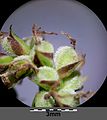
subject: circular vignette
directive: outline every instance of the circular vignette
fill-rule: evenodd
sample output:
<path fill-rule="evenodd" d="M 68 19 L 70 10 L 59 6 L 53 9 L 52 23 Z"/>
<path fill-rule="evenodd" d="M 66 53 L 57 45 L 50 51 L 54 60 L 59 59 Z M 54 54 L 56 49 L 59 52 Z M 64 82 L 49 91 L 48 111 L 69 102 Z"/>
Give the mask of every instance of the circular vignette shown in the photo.
<path fill-rule="evenodd" d="M 102 23 L 100 19 L 87 7 L 79 2 L 70 0 L 61 0 L 57 1 L 47 0 L 41 1 L 43 0 L 38 0 L 34 1 L 31 1 L 23 5 L 13 12 L 9 17 L 4 24 L 2 28 L 2 31 L 8 31 L 10 24 L 13 24 L 14 29 L 16 33 L 22 37 L 28 36 L 32 34 L 30 33 L 32 24 L 35 23 L 41 26 L 48 31 L 53 31 L 58 32 L 62 30 L 72 34 L 72 35 L 77 41 L 77 48 L 83 52 L 87 55 L 86 59 L 86 63 L 84 68 L 82 71 L 83 76 L 84 74 L 88 76 L 88 80 L 85 84 L 84 90 L 91 90 L 97 92 L 102 85 L 106 77 L 106 75 L 107 67 L 105 66 L 107 63 L 106 58 L 107 60 L 107 55 L 105 54 L 107 41 L 106 42 L 107 36 L 106 37 L 107 34 L 105 28 Z M 24 103 L 30 106 L 33 99 L 33 97 L 36 91 L 38 91 L 38 88 L 33 85 L 34 84 L 28 81 L 29 80 L 24 80 L 21 86 L 17 85 L 15 88 L 18 94 L 18 99 Z M 49 40 L 55 47 L 55 49 L 62 45 L 66 45 L 70 44 L 64 39 L 66 38 L 59 37 L 55 38 L 57 37 L 51 38 L 53 37 L 47 37 Z M 81 102 L 81 104 L 83 103 L 85 102 Z"/>

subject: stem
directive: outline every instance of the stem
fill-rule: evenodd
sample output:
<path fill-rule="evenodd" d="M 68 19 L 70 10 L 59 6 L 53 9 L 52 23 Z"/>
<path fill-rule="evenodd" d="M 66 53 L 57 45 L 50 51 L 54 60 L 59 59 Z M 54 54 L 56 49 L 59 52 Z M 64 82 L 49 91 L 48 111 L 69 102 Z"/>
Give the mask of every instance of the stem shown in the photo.
<path fill-rule="evenodd" d="M 60 101 L 59 97 L 61 97 L 56 93 L 58 92 L 56 92 L 52 90 L 51 92 L 50 90 L 50 95 L 54 98 L 57 106 L 62 107 L 63 107 L 63 105 Z"/>
<path fill-rule="evenodd" d="M 56 90 L 56 89 L 60 84 L 61 83 L 59 79 L 58 81 L 57 81 L 51 86 L 51 90 Z"/>
<path fill-rule="evenodd" d="M 76 44 L 76 40 L 71 37 L 71 35 L 62 31 L 61 30 L 61 34 L 66 36 L 70 41 L 74 49 L 75 49 Z"/>
<path fill-rule="evenodd" d="M 56 105 L 56 106 L 61 107 L 63 107 L 63 105 L 60 101 L 59 97 L 61 97 L 57 94 L 58 93 L 53 90 L 52 89 L 49 93 L 44 96 L 44 100 L 45 98 L 46 100 L 50 98 L 51 96 L 55 99 Z"/>
<path fill-rule="evenodd" d="M 89 99 L 92 95 L 93 96 L 95 92 L 88 91 L 86 92 L 82 91 L 78 93 L 78 96 L 82 98 L 85 98 L 85 100 Z"/>
<path fill-rule="evenodd" d="M 12 85 L 12 84 L 8 78 L 8 72 L 5 73 L 0 75 L 1 79 L 5 86 L 9 89 Z"/>

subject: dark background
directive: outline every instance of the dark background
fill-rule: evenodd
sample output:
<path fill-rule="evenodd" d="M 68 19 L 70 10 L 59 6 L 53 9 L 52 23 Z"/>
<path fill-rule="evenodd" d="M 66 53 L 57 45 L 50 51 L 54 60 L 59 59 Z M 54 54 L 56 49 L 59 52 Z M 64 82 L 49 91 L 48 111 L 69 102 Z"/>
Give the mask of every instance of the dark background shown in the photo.
<path fill-rule="evenodd" d="M 17 100 L 16 96 L 17 98 L 17 94 L 13 89 L 7 90 L 7 89 L 0 80 L 0 106 L 5 107 L 27 107 L 26 105 L 22 103 L 18 100 Z M 19 7 L 28 1 L 30 0 L 8 0 L 10 1 L 5 0 L 1 0 L 0 2 L 0 6 L 3 6 L 1 7 L 0 8 L 0 30 L 2 26 L 7 18 Z M 102 0 L 76 0 L 82 3 L 91 9 L 100 19 L 104 25 L 107 30 L 107 26 L 106 9 L 106 1 Z M 106 79 L 102 86 L 96 94 L 89 100 L 80 106 L 89 107 L 107 107 L 107 81 Z M 106 50 L 105 53 L 106 55 Z"/>

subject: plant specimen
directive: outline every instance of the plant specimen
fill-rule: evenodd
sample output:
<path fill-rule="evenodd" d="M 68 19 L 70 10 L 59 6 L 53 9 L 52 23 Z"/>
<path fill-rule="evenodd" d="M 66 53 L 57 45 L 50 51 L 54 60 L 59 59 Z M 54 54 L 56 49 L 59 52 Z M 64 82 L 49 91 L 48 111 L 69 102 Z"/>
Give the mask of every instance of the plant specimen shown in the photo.
<path fill-rule="evenodd" d="M 79 54 L 77 53 L 76 48 L 76 40 L 72 38 L 70 34 L 61 31 L 61 35 L 65 35 L 70 42 L 70 46 L 60 46 L 55 53 L 54 48 L 52 44 L 46 40 L 42 37 L 46 34 L 49 35 L 58 35 L 58 33 L 43 31 L 42 32 L 41 27 L 34 25 L 33 25 L 32 29 L 32 33 L 31 37 L 27 37 L 22 39 L 18 36 L 16 35 L 12 29 L 12 25 L 11 24 L 9 31 L 10 32 L 0 32 L 0 43 L 3 49 L 4 49 L 4 53 L 0 52 L 0 75 L 1 79 L 3 82 L 7 87 L 9 89 L 17 84 L 26 77 L 29 77 L 29 81 L 30 80 L 40 87 L 40 89 L 36 95 L 35 94 L 34 99 L 32 102 L 32 107 L 73 107 L 71 108 L 77 107 L 80 103 L 80 99 L 82 98 L 86 98 L 93 94 L 90 92 L 85 92 L 81 91 L 85 82 L 87 77 L 82 75 L 80 71 L 85 63 L 85 55 Z"/>

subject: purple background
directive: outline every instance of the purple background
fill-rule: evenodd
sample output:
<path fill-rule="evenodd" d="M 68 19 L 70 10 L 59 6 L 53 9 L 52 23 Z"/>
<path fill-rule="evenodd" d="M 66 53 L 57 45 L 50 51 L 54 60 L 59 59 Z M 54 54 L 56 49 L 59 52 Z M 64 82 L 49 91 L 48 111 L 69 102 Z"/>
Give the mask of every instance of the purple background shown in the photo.
<path fill-rule="evenodd" d="M 107 39 L 107 33 L 102 23 L 94 13 L 89 9 L 85 6 L 80 3 L 73 0 L 36 0 L 29 2 L 22 6 L 13 13 L 10 16 L 5 23 L 2 28 L 2 31 L 9 31 L 9 27 L 12 23 L 14 31 L 21 37 L 30 36 L 31 34 L 31 28 L 33 23 L 37 24 L 43 28 L 44 30 L 57 32 L 64 31 L 70 33 L 77 41 L 77 47 L 80 52 L 86 53 L 86 63 L 82 71 L 82 74 L 88 76 L 88 80 L 85 84 L 84 90 L 88 90 L 97 91 L 101 86 L 107 74 L 107 56 L 106 52 L 107 48 L 106 49 Z M 24 103 L 30 106 L 32 102 L 34 96 L 38 89 L 38 88 L 35 84 L 30 81 L 26 79 L 25 79 L 22 84 L 23 85 L 17 85 L 15 88 L 18 93 L 18 99 Z M 69 41 L 66 40 L 64 36 L 46 36 L 47 39 L 54 45 L 55 49 L 55 50 L 60 46 L 62 46 L 69 45 Z"/>

